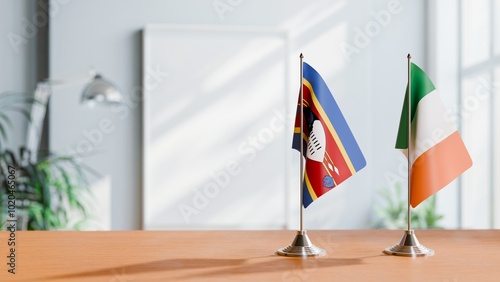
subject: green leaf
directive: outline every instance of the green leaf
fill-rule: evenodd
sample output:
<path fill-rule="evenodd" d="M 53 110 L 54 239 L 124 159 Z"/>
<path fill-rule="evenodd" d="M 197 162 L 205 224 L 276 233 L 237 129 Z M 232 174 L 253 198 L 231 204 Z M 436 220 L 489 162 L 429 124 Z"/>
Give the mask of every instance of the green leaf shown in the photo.
<path fill-rule="evenodd" d="M 88 170 L 71 156 L 51 154 L 41 158 L 39 162 L 33 164 L 29 159 L 22 157 L 28 153 L 25 149 L 21 148 L 20 153 L 18 158 L 13 152 L 6 150 L 0 151 L 0 180 L 7 174 L 4 168 L 9 165 L 15 166 L 19 174 L 16 179 L 19 187 L 26 187 L 16 192 L 16 197 L 21 201 L 30 201 L 27 206 L 29 220 L 28 225 L 28 229 L 33 230 L 42 230 L 65 229 L 78 220 L 85 221 L 89 218 L 89 206 L 87 202 L 91 194 L 89 188 L 89 182 L 87 178 Z M 5 189 L 2 185 L 0 181 L 0 188 Z"/>
<path fill-rule="evenodd" d="M 407 226 L 408 199 L 402 194 L 401 184 L 397 183 L 392 188 L 386 188 L 380 191 L 379 194 L 381 196 L 382 204 L 374 206 L 375 213 L 377 216 L 376 223 L 371 225 L 381 228 L 396 228 L 400 229 L 408 227 Z M 412 227 L 416 229 L 423 228 L 441 228 L 439 224 L 443 217 L 443 216 L 437 213 L 437 207 L 436 196 L 432 196 L 416 208 L 411 210 L 411 217 Z"/>

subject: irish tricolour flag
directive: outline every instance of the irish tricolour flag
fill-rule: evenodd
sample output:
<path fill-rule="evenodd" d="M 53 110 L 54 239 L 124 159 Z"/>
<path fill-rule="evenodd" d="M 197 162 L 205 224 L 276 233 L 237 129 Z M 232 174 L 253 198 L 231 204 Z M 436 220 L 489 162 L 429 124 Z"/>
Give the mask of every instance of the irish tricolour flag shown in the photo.
<path fill-rule="evenodd" d="M 465 171 L 472 166 L 472 161 L 454 123 L 446 118 L 446 109 L 434 85 L 422 69 L 411 63 L 411 125 L 409 162 L 411 166 L 410 187 L 410 203 L 413 208 L 447 185 Z M 408 149 L 408 93 L 407 91 L 400 121 L 396 144 L 397 149 Z"/>

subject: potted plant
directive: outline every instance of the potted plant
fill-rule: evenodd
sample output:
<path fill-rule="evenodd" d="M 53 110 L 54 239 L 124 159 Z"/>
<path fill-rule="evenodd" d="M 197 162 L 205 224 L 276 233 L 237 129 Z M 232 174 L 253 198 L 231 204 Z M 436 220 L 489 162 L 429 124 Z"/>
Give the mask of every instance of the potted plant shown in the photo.
<path fill-rule="evenodd" d="M 46 154 L 35 161 L 30 156 L 39 152 L 31 152 L 23 146 L 19 146 L 18 153 L 6 148 L 4 144 L 8 137 L 8 131 L 12 126 L 12 121 L 7 112 L 18 112 L 29 120 L 30 112 L 26 109 L 36 101 L 24 95 L 7 93 L 0 95 L 0 197 L 1 201 L 0 208 L 0 223 L 4 226 L 9 218 L 16 217 L 18 229 L 35 230 L 78 229 L 88 217 L 88 203 L 91 195 L 86 174 L 92 170 L 76 160 L 74 156 L 66 155 Z"/>
<path fill-rule="evenodd" d="M 393 189 L 384 188 L 381 192 L 381 194 L 384 204 L 375 206 L 375 210 L 378 217 L 375 221 L 374 228 L 403 229 L 407 228 L 407 217 L 408 199 L 402 192 L 402 184 L 398 182 L 394 184 Z M 437 212 L 437 208 L 436 195 L 433 195 L 411 211 L 411 223 L 413 228 L 418 229 L 442 229 L 440 222 L 443 218 L 443 216 Z"/>

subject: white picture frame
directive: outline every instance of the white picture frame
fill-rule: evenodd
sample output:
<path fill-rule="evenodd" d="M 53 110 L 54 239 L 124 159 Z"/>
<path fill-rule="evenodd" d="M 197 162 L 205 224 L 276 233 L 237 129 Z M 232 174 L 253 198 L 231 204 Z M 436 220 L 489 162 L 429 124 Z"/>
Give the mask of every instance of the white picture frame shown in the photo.
<path fill-rule="evenodd" d="M 296 98 L 290 91 L 288 34 L 284 31 L 259 28 L 216 26 L 148 25 L 143 32 L 143 57 L 142 148 L 143 230 L 164 229 L 284 229 L 287 224 L 288 194 L 292 131 L 293 123 L 291 109 Z"/>

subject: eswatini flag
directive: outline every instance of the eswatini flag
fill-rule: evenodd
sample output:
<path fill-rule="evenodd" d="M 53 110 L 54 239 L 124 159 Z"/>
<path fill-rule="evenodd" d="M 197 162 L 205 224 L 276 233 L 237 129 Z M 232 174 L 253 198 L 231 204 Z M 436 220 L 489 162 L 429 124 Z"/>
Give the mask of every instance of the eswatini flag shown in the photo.
<path fill-rule="evenodd" d="M 472 166 L 472 161 L 454 123 L 446 118 L 446 108 L 433 84 L 424 71 L 412 62 L 411 69 L 411 132 L 409 162 L 411 166 L 410 187 L 410 203 L 413 208 L 447 185 L 465 171 Z M 401 116 L 396 145 L 397 149 L 408 149 L 408 93 L 406 93 L 405 100 Z"/>
<path fill-rule="evenodd" d="M 305 208 L 315 200 L 338 185 L 361 169 L 366 165 L 366 161 L 348 125 L 330 91 L 320 75 L 311 66 L 303 62 L 303 136 L 300 138 L 300 95 L 298 103 L 292 147 L 300 151 L 300 139 L 304 142 L 304 150 L 303 155 L 306 159 L 303 186 L 303 204 Z"/>

